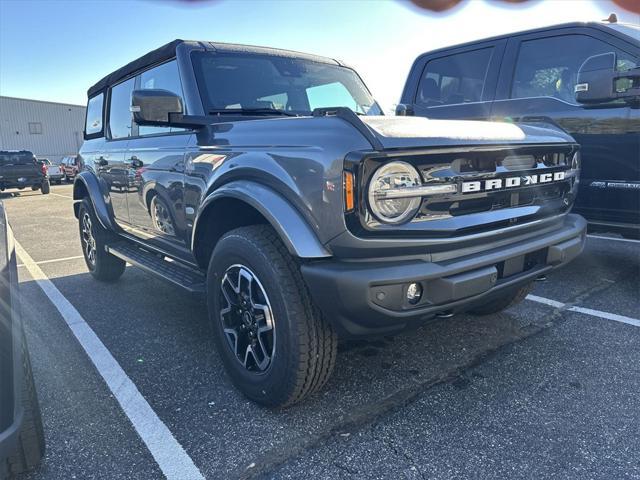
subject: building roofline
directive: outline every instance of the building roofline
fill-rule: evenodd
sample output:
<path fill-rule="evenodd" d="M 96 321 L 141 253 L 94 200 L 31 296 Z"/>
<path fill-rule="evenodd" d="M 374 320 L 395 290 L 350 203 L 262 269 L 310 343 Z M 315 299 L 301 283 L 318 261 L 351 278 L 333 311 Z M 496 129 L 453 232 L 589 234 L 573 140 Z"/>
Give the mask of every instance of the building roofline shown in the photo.
<path fill-rule="evenodd" d="M 4 95 L 0 95 L 0 99 L 5 99 L 3 98 L 14 100 L 34 102 L 40 103 L 51 104 L 66 106 L 86 108 L 86 105 L 75 104 L 60 102 L 42 100 L 19 97 L 8 96 Z"/>

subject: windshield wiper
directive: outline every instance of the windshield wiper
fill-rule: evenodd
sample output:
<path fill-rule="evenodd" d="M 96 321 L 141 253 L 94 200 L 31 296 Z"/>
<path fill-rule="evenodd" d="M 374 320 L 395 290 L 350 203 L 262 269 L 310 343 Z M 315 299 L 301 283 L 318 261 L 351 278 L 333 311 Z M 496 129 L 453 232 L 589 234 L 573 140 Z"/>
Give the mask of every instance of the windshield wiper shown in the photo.
<path fill-rule="evenodd" d="M 229 114 L 242 115 L 273 115 L 294 116 L 298 116 L 296 114 L 282 110 L 273 108 L 234 108 L 230 109 L 214 109 L 207 112 L 211 115 Z"/>

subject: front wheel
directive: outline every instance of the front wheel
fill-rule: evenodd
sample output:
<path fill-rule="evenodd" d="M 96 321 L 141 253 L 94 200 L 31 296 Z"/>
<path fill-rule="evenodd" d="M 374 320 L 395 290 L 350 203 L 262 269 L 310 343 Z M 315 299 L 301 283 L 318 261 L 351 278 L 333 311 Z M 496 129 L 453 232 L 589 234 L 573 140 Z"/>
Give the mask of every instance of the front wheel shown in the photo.
<path fill-rule="evenodd" d="M 494 314 L 516 305 L 523 301 L 533 288 L 533 283 L 529 283 L 521 288 L 509 291 L 501 296 L 495 298 L 483 305 L 477 306 L 470 310 L 470 313 L 481 316 Z"/>
<path fill-rule="evenodd" d="M 262 224 L 235 229 L 225 234 L 216 246 L 209 264 L 207 280 L 207 297 L 210 317 L 219 354 L 232 381 L 241 392 L 255 402 L 272 407 L 283 407 L 291 405 L 320 389 L 328 379 L 335 364 L 337 349 L 337 334 L 314 306 L 296 260 L 289 253 L 273 229 Z"/>
<path fill-rule="evenodd" d="M 118 279 L 124 272 L 126 264 L 123 260 L 108 253 L 106 249 L 109 232 L 100 225 L 94 213 L 93 207 L 88 199 L 84 197 L 79 209 L 79 230 L 83 255 L 87 266 L 92 276 L 101 281 L 112 282 Z"/>

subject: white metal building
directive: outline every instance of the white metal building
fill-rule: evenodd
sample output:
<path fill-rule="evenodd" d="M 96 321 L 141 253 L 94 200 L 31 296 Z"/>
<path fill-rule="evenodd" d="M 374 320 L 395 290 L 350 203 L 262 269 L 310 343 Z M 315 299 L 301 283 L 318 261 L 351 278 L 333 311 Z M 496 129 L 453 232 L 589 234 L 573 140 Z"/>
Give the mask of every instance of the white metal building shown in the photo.
<path fill-rule="evenodd" d="M 77 154 L 82 144 L 85 113 L 86 108 L 83 106 L 42 101 L 10 97 L 0 96 L 0 150 L 29 150 L 39 157 L 47 158 L 53 162 L 61 160 L 64 156 Z"/>

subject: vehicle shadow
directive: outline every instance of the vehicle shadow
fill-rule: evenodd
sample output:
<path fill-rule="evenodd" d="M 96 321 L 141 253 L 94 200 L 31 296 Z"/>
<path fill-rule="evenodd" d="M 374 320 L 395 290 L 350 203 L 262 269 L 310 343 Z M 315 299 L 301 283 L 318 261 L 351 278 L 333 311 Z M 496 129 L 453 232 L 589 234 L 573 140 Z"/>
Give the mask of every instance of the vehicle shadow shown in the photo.
<path fill-rule="evenodd" d="M 341 342 L 335 373 L 323 390 L 300 404 L 284 410 L 272 410 L 260 407 L 244 398 L 231 384 L 215 351 L 203 299 L 186 294 L 129 266 L 122 279 L 114 284 L 99 283 L 86 273 L 52 278 L 52 282 L 75 307 L 113 355 L 143 395 L 198 465 L 205 465 L 205 476 L 241 477 L 246 475 L 247 464 L 255 463 L 257 472 L 270 467 L 324 438 L 373 420 L 382 413 L 398 407 L 435 383 L 455 378 L 461 368 L 472 364 L 502 345 L 515 341 L 532 333 L 532 314 L 522 315 L 511 312 L 489 317 L 461 316 L 429 323 L 420 328 L 391 337 Z M 550 310 L 538 309 L 538 324 L 546 323 Z M 55 373 L 56 365 L 38 365 L 36 371 Z M 231 451 L 251 452 L 240 464 Z M 252 435 L 239 434 L 249 420 Z M 32 331 L 33 335 L 47 336 L 47 331 Z M 63 322 L 47 328 L 65 328 Z M 23 285 L 27 288 L 34 283 L 27 281 Z"/>

